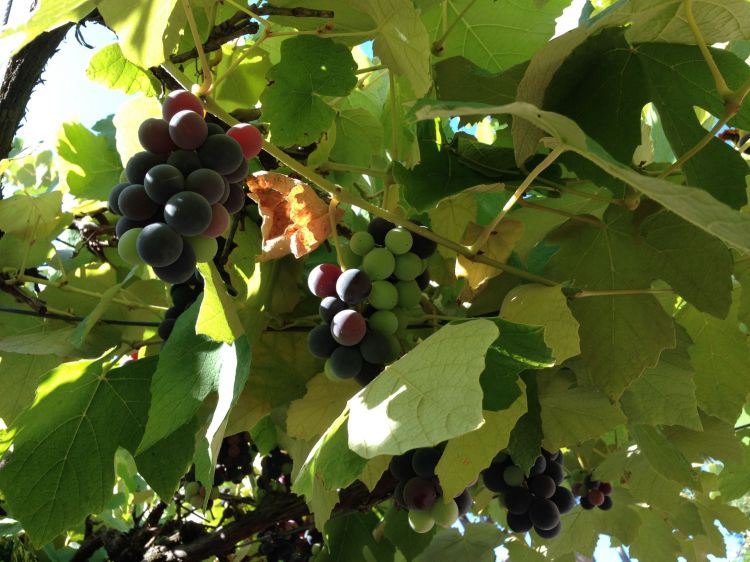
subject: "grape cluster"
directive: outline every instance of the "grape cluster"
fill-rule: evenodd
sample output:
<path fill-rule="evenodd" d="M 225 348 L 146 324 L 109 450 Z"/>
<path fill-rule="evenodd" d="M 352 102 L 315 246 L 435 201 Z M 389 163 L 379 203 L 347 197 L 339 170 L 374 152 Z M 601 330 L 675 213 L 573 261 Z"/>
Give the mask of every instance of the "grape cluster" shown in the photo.
<path fill-rule="evenodd" d="M 259 554 L 266 557 L 266 560 L 276 562 L 304 562 L 309 560 L 320 551 L 323 540 L 322 534 L 315 529 L 303 530 L 304 521 L 295 519 L 291 519 L 284 521 L 278 522 L 258 536 L 261 542 L 258 549 Z"/>
<path fill-rule="evenodd" d="M 246 199 L 243 186 L 248 173 L 248 159 L 256 157 L 262 145 L 262 137 L 256 128 L 248 124 L 236 125 L 225 132 L 220 125 L 205 122 L 201 101 L 188 91 L 180 90 L 169 94 L 162 107 L 163 118 L 149 118 L 139 126 L 138 137 L 144 151 L 138 152 L 128 161 L 125 171 L 126 181 L 113 187 L 108 198 L 109 210 L 120 216 L 115 229 L 119 239 L 118 251 L 123 260 L 133 265 L 148 264 L 159 278 L 168 283 L 184 283 L 194 274 L 197 263 L 211 260 L 217 253 L 217 238 L 228 228 L 231 214 L 241 211 Z"/>
<path fill-rule="evenodd" d="M 289 492 L 291 484 L 292 459 L 288 454 L 278 448 L 276 448 L 261 459 L 261 472 L 256 481 L 259 488 L 263 490 L 277 492 Z"/>
<path fill-rule="evenodd" d="M 407 310 L 419 306 L 422 291 L 429 281 L 425 261 L 435 250 L 435 243 L 377 217 L 369 225 L 367 231 L 354 232 L 348 246 L 358 263 L 354 268 L 343 271 L 335 264 L 324 263 L 315 267 L 308 276 L 308 286 L 311 292 L 322 299 L 319 311 L 323 324 L 315 327 L 308 335 L 308 348 L 314 356 L 326 360 L 325 371 L 332 379 L 354 379 L 363 386 L 370 382 L 391 362 L 401 354 L 401 346 L 395 334 L 406 327 Z"/>
<path fill-rule="evenodd" d="M 587 474 L 582 482 L 575 483 L 572 488 L 574 494 L 580 497 L 580 504 L 583 509 L 590 510 L 596 507 L 605 511 L 610 510 L 613 506 L 613 502 L 610 496 L 613 489 L 611 483 L 593 480 L 590 474 Z"/>
<path fill-rule="evenodd" d="M 203 291 L 204 285 L 204 281 L 199 273 L 196 271 L 192 277 L 183 283 L 174 284 L 170 289 L 170 297 L 172 301 L 172 306 L 168 308 L 162 321 L 159 326 L 157 331 L 160 338 L 165 341 L 169 338 L 177 319 L 185 310 L 191 306 Z"/>
<path fill-rule="evenodd" d="M 458 517 L 468 512 L 473 501 L 468 488 L 450 501 L 444 501 L 443 495 L 435 469 L 442 455 L 443 448 L 438 446 L 411 450 L 401 455 L 395 456 L 390 460 L 389 471 L 399 482 L 394 491 L 394 501 L 401 507 L 409 510 L 408 520 L 413 530 L 419 533 L 429 532 L 437 524 L 446 528 L 454 524 Z"/>
<path fill-rule="evenodd" d="M 250 441 L 250 436 L 248 432 L 242 432 L 224 438 L 220 448 L 214 475 L 214 484 L 219 485 L 228 481 L 237 484 L 241 483 L 243 479 L 246 475 L 252 474 L 253 470 L 252 462 L 257 451 Z"/>
<path fill-rule="evenodd" d="M 485 488 L 502 495 L 503 502 L 508 511 L 507 526 L 511 531 L 525 533 L 533 529 L 541 538 L 553 538 L 559 534 L 561 527 L 560 516 L 572 510 L 576 504 L 572 491 L 560 485 L 564 479 L 563 458 L 562 452 L 551 453 L 542 448 L 542 454 L 538 456 L 527 477 L 522 469 L 514 464 L 510 456 L 502 452 L 495 457 L 490 466 L 481 473 Z"/>
<path fill-rule="evenodd" d="M 188 480 L 184 486 L 184 494 L 185 500 L 195 508 L 198 509 L 203 509 L 203 506 L 206 494 L 206 489 L 200 482 L 193 480 Z M 215 486 L 210 490 L 209 501 L 212 501 L 218 498 L 219 491 L 218 487 Z"/>

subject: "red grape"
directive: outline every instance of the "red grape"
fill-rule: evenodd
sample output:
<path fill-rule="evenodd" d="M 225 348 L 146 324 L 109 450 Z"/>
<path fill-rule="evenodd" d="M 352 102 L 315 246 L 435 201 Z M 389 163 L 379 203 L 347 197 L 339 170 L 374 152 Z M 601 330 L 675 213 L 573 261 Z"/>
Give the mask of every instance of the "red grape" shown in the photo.
<path fill-rule="evenodd" d="M 255 126 L 245 123 L 240 123 L 230 128 L 226 134 L 234 138 L 239 143 L 242 148 L 243 154 L 246 159 L 251 159 L 258 155 L 262 147 L 263 137 Z"/>
<path fill-rule="evenodd" d="M 212 213 L 212 217 L 209 226 L 201 233 L 205 236 L 215 238 L 223 234 L 229 225 L 230 219 L 229 213 L 223 205 L 219 204 L 211 205 Z"/>
<path fill-rule="evenodd" d="M 192 111 L 197 113 L 202 117 L 204 114 L 203 106 L 200 100 L 190 92 L 186 90 L 175 90 L 168 95 L 162 106 L 162 113 L 164 120 L 169 121 L 178 112 L 184 110 Z"/>
<path fill-rule="evenodd" d="M 594 506 L 600 506 L 604 501 L 605 496 L 601 490 L 595 489 L 588 492 L 587 498 L 590 504 Z"/>
<path fill-rule="evenodd" d="M 170 136 L 168 123 L 164 119 L 150 118 L 142 122 L 138 130 L 138 135 L 139 141 L 142 147 L 147 150 L 154 153 L 168 153 L 176 147 Z"/>
<path fill-rule="evenodd" d="M 334 264 L 324 263 L 315 267 L 310 273 L 308 277 L 308 286 L 311 292 L 316 296 L 320 298 L 331 296 L 336 296 L 336 283 L 339 277 L 342 273 L 340 268 Z"/>
<path fill-rule="evenodd" d="M 331 325 L 331 333 L 334 339 L 340 344 L 346 346 L 353 346 L 359 343 L 364 338 L 366 331 L 366 323 L 364 317 L 356 311 L 347 309 L 336 314 L 333 319 Z"/>
<path fill-rule="evenodd" d="M 169 121 L 169 133 L 172 140 L 178 147 L 187 150 L 193 150 L 203 145 L 206 140 L 208 132 L 206 123 L 202 116 L 192 111 L 184 110 L 175 114 Z"/>

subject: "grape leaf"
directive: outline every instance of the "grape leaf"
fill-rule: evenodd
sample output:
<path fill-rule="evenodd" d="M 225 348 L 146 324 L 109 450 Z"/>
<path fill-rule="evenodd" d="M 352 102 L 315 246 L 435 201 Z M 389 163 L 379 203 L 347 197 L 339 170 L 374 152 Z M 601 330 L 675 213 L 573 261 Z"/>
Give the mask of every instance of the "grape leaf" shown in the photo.
<path fill-rule="evenodd" d="M 436 472 L 445 497 L 453 498 L 457 496 L 478 476 L 480 471 L 489 466 L 497 452 L 507 447 L 511 432 L 519 418 L 527 411 L 526 395 L 523 391 L 518 399 L 507 409 L 495 412 L 483 411 L 485 422 L 479 429 L 465 434 L 449 441 L 436 468 Z"/>
<path fill-rule="evenodd" d="M 433 232 L 452 240 L 462 240 L 468 225 L 475 220 L 477 213 L 477 201 L 474 193 L 461 193 L 460 194 L 444 199 L 434 208 L 429 211 L 430 221 Z M 457 252 L 443 246 L 438 246 L 439 253 L 446 257 L 455 257 Z"/>
<path fill-rule="evenodd" d="M 133 155 L 144 150 L 138 138 L 138 131 L 142 122 L 150 118 L 162 118 L 161 105 L 155 97 L 137 96 L 126 101 L 118 107 L 113 119 L 113 123 L 116 128 L 115 135 L 116 147 L 124 166 Z"/>
<path fill-rule="evenodd" d="M 505 219 L 491 232 L 489 237 L 479 250 L 485 256 L 498 262 L 503 263 L 507 261 L 511 255 L 515 244 L 521 236 L 523 231 L 523 223 L 510 219 Z M 473 296 L 474 292 L 481 289 L 488 280 L 502 273 L 502 271 L 490 265 L 473 261 L 460 254 L 456 261 L 456 277 L 466 277 L 467 286 L 463 294 L 468 297 Z M 476 243 L 484 228 L 474 223 L 468 224 L 463 242 L 468 245 Z"/>
<path fill-rule="evenodd" d="M 6 425 L 11 425 L 15 418 L 33 401 L 35 390 L 42 375 L 60 363 L 61 359 L 54 355 L 30 355 L 2 352 L 0 356 L 0 379 L 3 383 L 4 390 L 0 395 L 0 417 Z"/>
<path fill-rule="evenodd" d="M 79 123 L 63 123 L 56 147 L 56 151 L 60 158 L 60 175 L 61 185 L 68 188 L 71 194 L 81 200 L 106 201 L 112 187 L 118 183 L 122 169 L 120 158 L 111 141 L 105 136 L 93 133 Z"/>
<path fill-rule="evenodd" d="M 702 430 L 698 430 L 679 426 L 663 427 L 662 431 L 669 441 L 675 445 L 686 457 L 691 462 L 702 463 L 708 459 L 714 459 L 719 460 L 728 465 L 741 462 L 742 454 L 742 444 L 734 430 L 734 425 L 702 413 L 700 417 Z"/>
<path fill-rule="evenodd" d="M 251 352 L 249 344 L 245 336 L 230 344 L 215 342 L 205 336 L 197 335 L 194 328 L 200 305 L 198 301 L 178 318 L 172 333 L 159 354 L 159 361 L 151 382 L 151 402 L 148 421 L 138 452 L 144 451 L 192 420 L 206 398 L 212 392 L 217 392 L 219 402 L 214 413 L 224 419 L 245 383 L 250 369 Z"/>
<path fill-rule="evenodd" d="M 408 510 L 398 508 L 394 504 L 386 513 L 384 519 L 385 524 L 384 535 L 408 560 L 412 560 L 425 550 L 432 540 L 436 531 L 435 527 L 427 533 L 417 533 L 411 529 L 408 520 Z"/>
<path fill-rule="evenodd" d="M 677 512 L 681 503 L 680 494 L 684 487 L 675 481 L 657 472 L 643 455 L 634 455 L 629 458 L 623 467 L 629 475 L 628 483 L 629 489 L 635 498 L 668 512 Z"/>
<path fill-rule="evenodd" d="M 740 415 L 747 394 L 750 390 L 750 348 L 737 320 L 737 303 L 735 302 L 726 319 L 722 320 L 701 312 L 689 305 L 682 308 L 676 317 L 678 321 L 688 332 L 693 343 L 688 350 L 695 373 L 696 395 L 700 407 L 709 414 L 733 424 Z"/>
<path fill-rule="evenodd" d="M 349 400 L 349 445 L 351 450 L 369 459 L 382 454 L 400 454 L 412 448 L 430 446 L 476 429 L 482 424 L 482 393 L 478 378 L 484 368 L 484 357 L 488 348 L 498 335 L 498 328 L 489 321 L 479 319 L 456 325 L 446 325 L 390 366 L 365 388 Z M 409 428 L 406 432 L 396 428 Z"/>
<path fill-rule="evenodd" d="M 567 300 L 559 286 L 552 287 L 530 284 L 526 284 L 511 290 L 505 298 L 500 311 L 501 316 L 510 321 L 519 323 L 543 326 L 545 343 L 552 351 L 556 364 L 560 364 L 569 358 L 578 355 L 580 351 L 578 332 L 579 325 L 568 308 Z"/>
<path fill-rule="evenodd" d="M 441 56 L 461 56 L 493 73 L 526 60 L 555 34 L 555 20 L 569 3 L 564 0 L 551 0 L 542 4 L 529 0 L 504 0 L 474 3 L 470 0 L 449 0 L 444 3 L 436 3 L 434 7 L 425 11 L 423 18 L 432 40 L 438 40 L 445 31 L 444 25 L 454 25 L 442 44 Z M 497 13 L 502 13 L 502 18 L 497 18 Z"/>
<path fill-rule="evenodd" d="M 119 89 L 129 95 L 141 93 L 148 97 L 155 97 L 157 93 L 157 83 L 153 76 L 129 61 L 125 58 L 118 43 L 112 43 L 98 50 L 90 59 L 86 74 L 89 79 L 102 84 L 110 89 Z"/>
<path fill-rule="evenodd" d="M 540 373 L 538 377 L 539 381 L 539 398 L 545 447 L 552 452 L 564 446 L 583 442 L 607 432 L 625 422 L 625 417 L 617 406 L 610 403 L 602 393 L 595 389 L 582 386 L 572 386 L 567 378 L 558 373 Z"/>
<path fill-rule="evenodd" d="M 414 95 L 421 98 L 431 87 L 429 44 L 427 31 L 419 16 L 418 12 L 410 0 L 355 0 L 354 5 L 363 12 L 368 14 L 376 24 L 373 52 L 392 71 L 407 78 L 411 84 Z"/>
<path fill-rule="evenodd" d="M 719 488 L 723 500 L 730 501 L 744 496 L 750 489 L 750 446 L 746 445 L 742 445 L 742 460 L 740 463 L 726 464 L 719 475 Z"/>
<path fill-rule="evenodd" d="M 273 143 L 284 146 L 294 144 L 307 145 L 317 141 L 320 135 L 333 123 L 335 112 L 321 97 L 326 96 L 347 96 L 358 81 L 354 73 L 358 66 L 345 46 L 324 38 L 304 35 L 284 40 L 281 46 L 281 61 L 270 69 L 267 74 L 270 84 L 260 97 L 264 118 L 270 122 Z"/>
<path fill-rule="evenodd" d="M 684 486 L 695 489 L 699 489 L 698 479 L 689 462 L 674 444 L 664 436 L 660 430 L 651 426 L 641 425 L 631 426 L 630 431 L 638 446 L 644 456 L 655 470 L 665 477 L 675 481 Z"/>
<path fill-rule="evenodd" d="M 526 383 L 526 398 L 528 410 L 518 421 L 510 436 L 507 452 L 512 457 L 514 464 L 526 472 L 532 467 L 539 454 L 542 443 L 543 435 L 540 403 L 538 397 L 538 384 L 533 372 L 523 378 Z"/>
<path fill-rule="evenodd" d="M 226 44 L 222 49 L 223 53 L 220 64 L 216 68 L 217 75 L 225 74 L 232 66 L 233 69 L 222 81 L 218 83 L 212 91 L 212 97 L 225 111 L 231 111 L 253 107 L 266 87 L 267 83 L 264 77 L 271 66 L 270 56 L 260 47 L 253 49 L 253 57 L 244 57 L 242 52 Z M 240 56 L 245 58 L 237 65 Z"/>
<path fill-rule="evenodd" d="M 660 425 L 680 425 L 700 431 L 702 426 L 698 415 L 694 377 L 685 345 L 672 350 L 664 350 L 656 367 L 646 369 L 641 377 L 634 381 L 621 397 L 622 409 L 631 424 Z M 669 407 L 665 408 L 666 403 Z"/>
<path fill-rule="evenodd" d="M 287 414 L 287 432 L 290 437 L 305 440 L 316 439 L 321 436 L 346 406 L 347 400 L 360 389 L 357 384 L 350 380 L 332 382 L 324 373 L 319 373 L 307 382 L 307 392 L 304 397 L 291 402 Z"/>
<path fill-rule="evenodd" d="M 183 9 L 177 0 L 136 0 L 126 3 L 116 0 L 99 0 L 98 8 L 107 26 L 117 33 L 122 52 L 127 59 L 142 68 L 148 68 L 157 66 L 164 62 L 177 42 L 177 34 L 165 33 L 173 13 Z"/>
<path fill-rule="evenodd" d="M 362 560 L 384 561 L 393 559 L 394 547 L 389 541 L 375 539 L 375 529 L 380 523 L 380 519 L 372 512 L 343 514 L 327 522 L 324 527 L 325 547 L 322 556 L 317 557 L 323 562 L 330 562 Z"/>
<path fill-rule="evenodd" d="M 204 279 L 205 285 L 196 325 L 196 334 L 207 336 L 214 341 L 231 344 L 243 335 L 243 328 L 237 314 L 234 302 L 229 295 L 216 267 L 213 262 L 198 264 L 198 270 Z"/>
<path fill-rule="evenodd" d="M 641 562 L 659 562 L 676 558 L 679 551 L 679 545 L 672 532 L 671 526 L 666 523 L 661 516 L 652 509 L 640 509 L 638 512 L 642 522 L 638 535 L 631 545 L 631 553 Z"/>
<path fill-rule="evenodd" d="M 265 416 L 271 412 L 271 404 L 255 397 L 251 391 L 246 388 L 240 394 L 230 414 L 226 430 L 226 435 L 233 435 L 245 431 L 249 431 Z"/>
<path fill-rule="evenodd" d="M 378 148 L 383 145 L 384 137 L 383 126 L 374 114 L 363 108 L 353 108 L 340 111 L 335 118 L 336 133 L 335 140 L 330 153 L 330 160 L 366 168 L 370 166 Z"/>
<path fill-rule="evenodd" d="M 453 562 L 460 560 L 483 562 L 491 562 L 495 560 L 494 548 L 501 543 L 503 535 L 496 526 L 488 523 L 476 523 L 478 524 L 465 525 L 463 535 L 457 529 L 444 529 L 437 532 L 428 547 L 416 558 L 414 562 Z"/>
<path fill-rule="evenodd" d="M 581 357 L 577 362 L 577 370 L 580 380 L 594 385 L 613 399 L 617 399 L 628 386 L 641 375 L 646 368 L 655 366 L 662 351 L 675 345 L 674 324 L 653 296 L 645 294 L 632 296 L 605 296 L 575 300 L 570 306 L 573 314 L 580 324 Z M 610 206 L 600 229 L 585 223 L 568 223 L 551 234 L 550 241 L 560 245 L 560 251 L 552 258 L 547 269 L 548 276 L 558 279 L 569 279 L 577 286 L 593 290 L 613 290 L 651 287 L 650 260 L 645 256 L 632 231 L 629 213 Z"/>
<path fill-rule="evenodd" d="M 39 387 L 35 403 L 15 420 L 14 449 L 8 461 L 0 470 L 0 486 L 10 507 L 35 544 L 44 544 L 69 527 L 77 524 L 89 514 L 101 511 L 111 496 L 114 483 L 114 454 L 119 445 L 133 453 L 143 432 L 148 408 L 148 382 L 156 365 L 156 358 L 147 358 L 104 372 L 103 361 L 84 361 L 64 364 L 53 370 Z M 81 481 L 81 475 L 87 475 L 85 486 Z M 92 448 L 98 451 L 96 455 L 91 454 Z"/>
<path fill-rule="evenodd" d="M 563 143 L 567 149 L 574 151 L 592 162 L 612 176 L 626 183 L 684 219 L 731 245 L 750 252 L 750 216 L 737 212 L 700 189 L 682 186 L 665 180 L 644 175 L 617 161 L 592 139 L 588 137 L 573 121 L 559 114 L 543 111 L 528 103 L 518 102 L 502 106 L 485 106 L 481 104 L 462 104 L 443 102 L 422 102 L 413 109 L 418 119 L 469 115 L 483 112 L 489 114 L 512 114 L 532 123 Z"/>

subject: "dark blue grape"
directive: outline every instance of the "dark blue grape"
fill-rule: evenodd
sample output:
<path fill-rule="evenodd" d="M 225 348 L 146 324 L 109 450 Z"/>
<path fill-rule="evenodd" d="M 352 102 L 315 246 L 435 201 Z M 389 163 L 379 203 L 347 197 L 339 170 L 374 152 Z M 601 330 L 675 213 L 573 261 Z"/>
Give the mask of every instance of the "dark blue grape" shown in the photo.
<path fill-rule="evenodd" d="M 357 269 L 349 269 L 341 274 L 336 281 L 336 293 L 340 299 L 348 304 L 357 304 L 365 300 L 369 295 L 372 288 L 372 284 L 370 278 L 364 271 Z"/>
<path fill-rule="evenodd" d="M 162 223 L 156 223 L 144 227 L 137 240 L 137 251 L 140 257 L 145 262 L 153 267 L 164 267 L 173 263 L 178 260 L 182 253 L 184 244 L 181 236 L 166 224 Z"/>
<path fill-rule="evenodd" d="M 308 334 L 307 342 L 308 348 L 311 354 L 321 359 L 328 359 L 334 351 L 340 345 L 332 338 L 329 325 L 325 324 L 314 327 Z"/>

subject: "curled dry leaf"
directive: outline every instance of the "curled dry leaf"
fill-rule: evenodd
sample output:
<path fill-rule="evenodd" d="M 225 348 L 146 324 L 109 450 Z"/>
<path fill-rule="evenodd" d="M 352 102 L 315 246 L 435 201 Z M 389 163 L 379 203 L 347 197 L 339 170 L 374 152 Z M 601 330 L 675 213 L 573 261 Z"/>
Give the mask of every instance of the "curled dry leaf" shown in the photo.
<path fill-rule="evenodd" d="M 257 261 L 266 261 L 279 258 L 291 253 L 298 258 L 314 250 L 329 236 L 331 229 L 328 215 L 329 209 L 328 205 L 322 201 L 308 184 L 285 175 L 272 172 L 262 172 L 251 177 L 246 181 L 250 191 L 249 196 L 257 203 L 263 220 L 261 228 L 262 236 L 262 254 L 257 257 Z M 341 218 L 342 212 L 337 210 L 336 222 Z"/>

